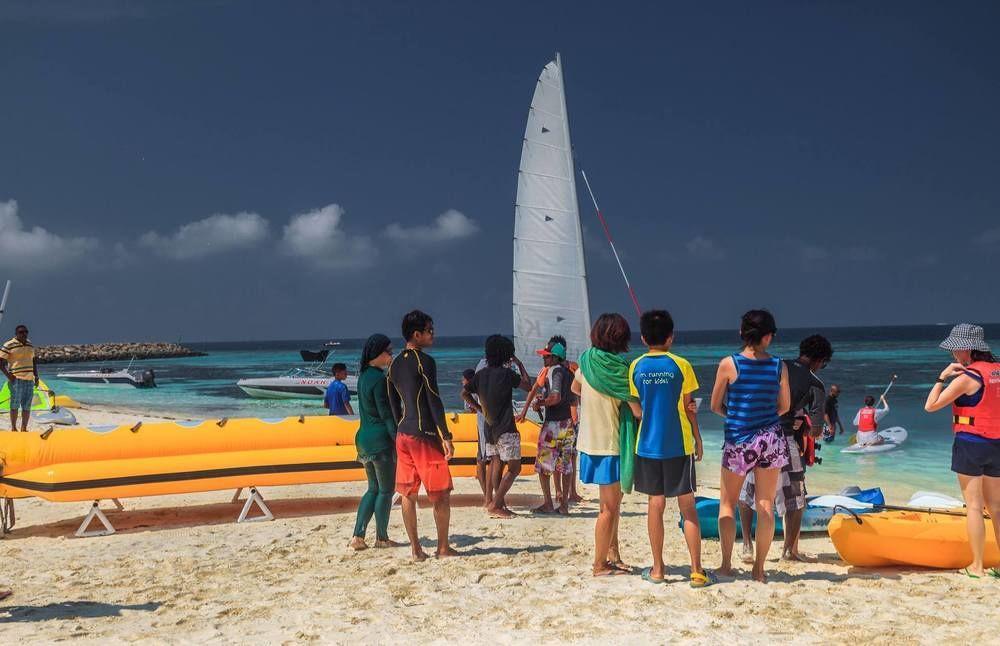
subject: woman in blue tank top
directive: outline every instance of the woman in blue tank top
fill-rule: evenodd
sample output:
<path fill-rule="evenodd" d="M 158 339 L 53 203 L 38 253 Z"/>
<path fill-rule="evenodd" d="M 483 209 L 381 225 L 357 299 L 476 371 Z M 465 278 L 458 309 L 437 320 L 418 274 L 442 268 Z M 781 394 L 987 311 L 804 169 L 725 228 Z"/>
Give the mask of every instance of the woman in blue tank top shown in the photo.
<path fill-rule="evenodd" d="M 776 332 L 775 319 L 767 310 L 751 310 L 742 316 L 740 333 L 744 346 L 741 352 L 720 360 L 711 402 L 712 411 L 725 418 L 725 439 L 722 462 L 720 492 L 719 528 L 722 551 L 722 564 L 718 572 L 726 577 L 734 574 L 731 560 L 736 535 L 735 512 L 741 488 L 748 473 L 754 472 L 757 519 L 755 560 L 752 574 L 755 581 L 766 582 L 764 564 L 775 531 L 773 507 L 780 470 L 789 460 L 787 443 L 783 437 L 779 419 L 791 406 L 787 370 L 779 358 L 768 355 L 767 350 Z"/>

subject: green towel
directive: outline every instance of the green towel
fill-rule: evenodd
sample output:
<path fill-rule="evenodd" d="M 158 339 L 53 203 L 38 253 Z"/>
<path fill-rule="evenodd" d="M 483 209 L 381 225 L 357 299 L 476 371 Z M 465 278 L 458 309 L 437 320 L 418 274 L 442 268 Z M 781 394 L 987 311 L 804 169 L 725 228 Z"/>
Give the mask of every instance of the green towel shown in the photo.
<path fill-rule="evenodd" d="M 638 427 L 628 402 L 637 400 L 631 395 L 628 379 L 629 363 L 620 355 L 595 348 L 590 348 L 581 355 L 579 365 L 585 379 L 590 386 L 600 393 L 620 401 L 619 409 L 620 461 L 620 481 L 622 490 L 626 493 L 630 493 L 633 487 L 636 446 Z"/>

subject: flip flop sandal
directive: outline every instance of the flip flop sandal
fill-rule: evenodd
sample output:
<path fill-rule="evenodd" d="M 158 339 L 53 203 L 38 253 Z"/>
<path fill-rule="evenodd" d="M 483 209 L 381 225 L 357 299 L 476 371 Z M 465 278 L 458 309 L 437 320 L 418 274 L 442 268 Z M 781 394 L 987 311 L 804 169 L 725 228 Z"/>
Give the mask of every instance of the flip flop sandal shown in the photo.
<path fill-rule="evenodd" d="M 978 575 L 975 575 L 969 572 L 968 568 L 965 568 L 962 572 L 962 573 L 970 578 L 974 579 L 978 579 L 982 578 Z"/>
<path fill-rule="evenodd" d="M 615 568 L 610 569 L 601 571 L 592 575 L 596 578 L 599 577 L 618 576 L 622 576 L 628 574 L 625 572 Z"/>
<path fill-rule="evenodd" d="M 642 579 L 645 581 L 656 585 L 663 584 L 666 582 L 665 578 L 660 578 L 658 579 L 651 576 L 652 567 L 647 567 L 642 570 L 641 575 Z"/>
<path fill-rule="evenodd" d="M 991 577 L 1000 579 L 1000 568 L 990 568 L 987 572 L 987 574 Z"/>
<path fill-rule="evenodd" d="M 706 570 L 700 573 L 691 572 L 689 584 L 691 588 L 701 588 L 708 587 L 719 582 L 713 572 Z"/>
<path fill-rule="evenodd" d="M 633 567 L 628 565 L 621 561 L 614 562 L 610 560 L 606 561 L 606 565 L 611 568 L 627 574 L 634 574 L 635 570 Z"/>

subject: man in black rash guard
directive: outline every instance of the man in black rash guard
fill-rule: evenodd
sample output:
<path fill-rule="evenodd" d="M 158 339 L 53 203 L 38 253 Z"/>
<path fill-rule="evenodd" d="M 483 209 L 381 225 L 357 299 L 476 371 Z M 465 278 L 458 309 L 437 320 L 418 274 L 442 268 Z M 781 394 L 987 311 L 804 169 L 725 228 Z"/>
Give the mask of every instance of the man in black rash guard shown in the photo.
<path fill-rule="evenodd" d="M 448 463 L 454 452 L 451 434 L 447 427 L 444 406 L 439 394 L 435 361 L 422 350 L 431 346 L 434 339 L 433 319 L 417 309 L 403 316 L 402 333 L 406 343 L 404 350 L 393 359 L 386 374 L 390 406 L 397 423 L 396 449 L 397 453 L 396 490 L 402 497 L 402 515 L 414 560 L 421 561 L 428 558 L 420 546 L 417 528 L 416 502 L 421 482 L 432 504 L 437 531 L 437 558 L 459 555 L 449 544 L 450 494 L 452 483 Z"/>

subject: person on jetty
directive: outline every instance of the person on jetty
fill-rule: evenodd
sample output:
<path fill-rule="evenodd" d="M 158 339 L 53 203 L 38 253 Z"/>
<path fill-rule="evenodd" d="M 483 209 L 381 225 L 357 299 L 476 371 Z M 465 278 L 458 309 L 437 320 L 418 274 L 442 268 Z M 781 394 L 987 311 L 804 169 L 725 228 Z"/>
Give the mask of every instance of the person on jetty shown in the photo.
<path fill-rule="evenodd" d="M 833 348 L 829 341 L 821 335 L 812 335 L 800 342 L 798 359 L 783 361 L 787 371 L 791 409 L 781 417 L 781 426 L 788 449 L 789 461 L 782 469 L 775 498 L 775 510 L 784 520 L 784 539 L 782 558 L 789 561 L 815 562 L 815 558 L 799 553 L 798 545 L 801 525 L 806 506 L 807 489 L 805 484 L 806 466 L 803 459 L 806 432 L 814 439 L 821 434 L 826 413 L 825 385 L 816 374 L 827 366 L 832 358 Z M 743 563 L 753 563 L 754 557 L 751 529 L 755 495 L 754 474 L 750 473 L 745 480 L 740 499 L 740 517 L 742 533 L 744 539 Z"/>
<path fill-rule="evenodd" d="M 880 397 L 882 408 L 875 408 L 875 400 L 873 396 L 869 395 L 864 398 L 864 406 L 856 414 L 853 421 L 854 426 L 858 428 L 856 442 L 862 446 L 882 443 L 882 439 L 878 434 L 878 424 L 890 410 L 888 402 L 884 395 Z"/>
<path fill-rule="evenodd" d="M 334 363 L 331 370 L 334 378 L 329 384 L 324 397 L 324 405 L 329 411 L 329 415 L 355 415 L 354 411 L 350 401 L 350 394 L 345 382 L 347 375 L 347 366 L 343 363 Z"/>
<path fill-rule="evenodd" d="M 580 477 L 582 482 L 599 485 L 600 508 L 595 527 L 595 556 L 593 566 L 593 576 L 609 576 L 633 573 L 632 568 L 624 563 L 620 553 L 618 530 L 623 492 L 631 492 L 634 468 L 636 421 L 628 402 L 635 401 L 628 384 L 628 362 L 620 355 L 628 351 L 631 333 L 628 323 L 619 313 L 605 313 L 593 324 L 590 336 L 592 347 L 582 354 L 571 390 L 580 397 L 580 424 L 578 442 L 580 454 Z"/>
<path fill-rule="evenodd" d="M 385 372 L 392 360 L 391 340 L 383 334 L 373 334 L 367 340 L 362 350 L 358 383 L 358 404 L 360 423 L 355 439 L 358 459 L 364 466 L 369 486 L 359 504 L 354 532 L 349 546 L 357 551 L 368 547 L 365 541 L 367 526 L 374 515 L 376 523 L 376 548 L 399 547 L 405 545 L 388 539 L 388 529 L 396 469 L 396 425 L 389 402 Z"/>
<path fill-rule="evenodd" d="M 9 381 L 11 432 L 17 432 L 19 410 L 21 423 L 20 431 L 27 432 L 34 392 L 39 380 L 34 347 L 28 338 L 29 330 L 25 325 L 21 324 L 15 327 L 15 336 L 0 347 L 0 369 Z"/>
<path fill-rule="evenodd" d="M 647 527 L 654 564 L 642 572 L 642 579 L 655 584 L 665 583 L 665 571 L 663 558 L 664 518 L 667 497 L 676 498 L 684 524 L 684 536 L 690 556 L 690 586 L 698 589 L 714 583 L 714 577 L 701 567 L 701 529 L 695 503 L 696 480 L 695 463 L 703 458 L 703 447 L 696 416 L 691 406 L 698 384 L 693 368 L 687 360 L 670 352 L 674 339 L 674 322 L 668 311 L 651 309 L 640 316 L 641 339 L 649 350 L 632 362 L 628 370 L 630 394 L 639 401 L 629 403 L 634 416 L 640 420 L 636 445 L 635 472 L 635 490 L 648 496 Z"/>
<path fill-rule="evenodd" d="M 477 424 L 477 444 L 476 467 L 476 477 L 483 495 L 483 507 L 489 509 L 492 499 L 493 489 L 488 477 L 488 467 L 491 457 L 486 455 L 486 448 L 488 444 L 484 434 L 484 419 L 478 396 L 474 395 L 469 400 L 465 396 L 465 387 L 474 377 L 477 372 L 474 368 L 463 369 L 460 394 L 464 402 L 466 413 L 475 413 Z"/>
<path fill-rule="evenodd" d="M 781 470 L 788 462 L 788 444 L 783 436 L 779 417 L 791 408 L 787 366 L 766 352 L 777 330 L 774 318 L 768 310 L 750 310 L 742 316 L 740 336 L 744 344 L 742 351 L 720 360 L 711 400 L 711 411 L 725 418 L 720 490 L 719 530 L 723 560 L 717 573 L 733 577 L 732 554 L 736 536 L 735 510 L 743 483 L 748 473 L 753 472 L 755 479 L 755 507 L 758 518 L 756 533 L 756 551 L 752 575 L 757 582 L 766 583 L 765 562 L 774 534 L 774 499 Z"/>
<path fill-rule="evenodd" d="M 983 513 L 984 506 L 991 517 L 996 540 L 1000 545 L 1000 433 L 1000 365 L 985 340 L 983 327 L 963 323 L 955 326 L 940 347 L 951 352 L 954 359 L 940 374 L 928 395 L 925 405 L 926 412 L 935 412 L 952 405 L 954 438 L 951 471 L 956 472 L 966 505 L 968 537 L 973 558 L 965 573 L 976 579 L 984 575 L 985 527 Z M 991 576 L 1000 578 L 1000 567 L 989 570 Z"/>
<path fill-rule="evenodd" d="M 440 558 L 460 555 L 449 545 L 450 493 L 453 487 L 448 462 L 454 455 L 454 448 L 438 386 L 436 362 L 422 350 L 433 345 L 435 333 L 433 319 L 421 310 L 413 310 L 403 317 L 401 328 L 407 346 L 392 361 L 387 372 L 390 407 L 397 424 L 396 447 L 397 454 L 396 491 L 401 495 L 402 515 L 414 560 L 421 561 L 428 557 L 419 544 L 416 509 L 417 496 L 422 483 L 432 504 L 437 533 L 436 557 Z"/>
<path fill-rule="evenodd" d="M 488 480 L 495 492 L 487 509 L 492 518 L 511 518 L 516 515 L 507 507 L 505 497 L 521 470 L 521 438 L 515 424 L 513 408 L 513 393 L 515 389 L 529 390 L 530 380 L 522 363 L 514 354 L 514 344 L 510 339 L 501 335 L 492 335 L 486 339 L 484 350 L 487 366 L 477 372 L 465 387 L 463 396 L 468 403 L 474 395 L 478 396 L 478 404 L 484 417 L 484 433 L 490 447 L 491 460 L 488 469 Z M 517 373 L 508 367 L 512 363 L 518 367 Z M 501 479 L 501 462 L 505 468 Z"/>

